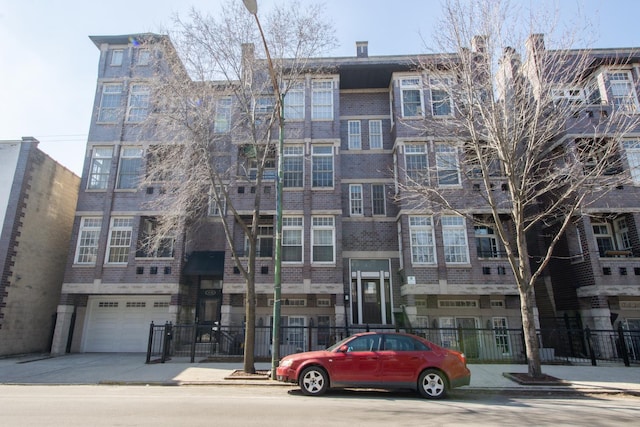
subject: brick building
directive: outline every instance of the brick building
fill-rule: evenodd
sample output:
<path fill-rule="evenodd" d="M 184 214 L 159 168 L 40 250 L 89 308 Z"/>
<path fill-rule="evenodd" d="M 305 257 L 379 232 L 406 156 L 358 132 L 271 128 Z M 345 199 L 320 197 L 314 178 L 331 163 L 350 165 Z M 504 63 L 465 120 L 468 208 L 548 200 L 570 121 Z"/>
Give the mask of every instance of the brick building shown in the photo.
<path fill-rule="evenodd" d="M 288 166 L 283 198 L 283 231 L 288 251 L 282 267 L 282 324 L 288 326 L 402 325 L 415 327 L 517 328 L 521 326 L 518 292 L 511 271 L 491 227 L 480 227 L 460 216 L 417 210 L 397 197 L 399 185 L 432 169 L 431 182 L 450 190 L 458 202 L 482 216 L 488 211 L 475 190 L 476 183 L 456 170 L 433 169 L 427 165 L 454 164 L 462 153 L 450 143 L 454 136 L 442 131 L 442 126 L 417 130 L 413 123 L 455 119 L 453 105 L 435 88 L 421 84 L 429 75 L 415 70 L 416 56 L 369 56 L 367 43 L 359 42 L 353 58 L 322 58 L 323 72 L 315 75 L 312 68 L 288 102 L 287 135 L 283 144 Z M 145 210 L 145 203 L 159 188 L 134 186 L 136 174 L 144 174 L 145 152 L 155 141 L 134 126 L 147 115 L 145 79 L 152 78 L 151 58 L 156 55 L 152 48 L 134 42 L 140 36 L 161 41 L 163 36 L 148 35 L 90 37 L 100 50 L 98 82 L 77 211 L 60 304 L 52 353 L 63 352 L 68 341 L 72 351 L 145 351 L 149 322 L 205 322 L 241 326 L 244 320 L 243 298 L 244 282 L 236 270 L 214 210 L 197 232 L 166 243 L 162 251 L 151 254 L 135 250 L 159 213 Z M 632 184 L 611 195 L 622 206 L 611 213 L 603 198 L 598 220 L 586 215 L 574 224 L 561 248 L 572 256 L 556 263 L 537 291 L 540 319 L 580 313 L 589 325 L 610 328 L 612 320 L 635 326 L 640 320 L 640 206 L 637 186 Z M 275 191 L 265 191 L 257 278 L 257 324 L 268 326 L 271 321 L 273 298 L 273 243 Z M 595 114 L 616 106 L 615 97 L 621 90 L 633 95 L 636 109 L 640 59 L 619 66 L 606 61 L 592 70 L 600 95 Z M 640 160 L 639 141 L 630 138 L 620 149 L 629 173 L 640 184 L 636 169 Z M 281 355 L 308 346 L 308 337 L 285 336 Z M 249 186 L 231 190 L 240 206 L 253 189 Z M 591 102 L 582 88 L 575 94 L 585 106 Z M 603 58 L 621 56 L 619 51 L 594 52 Z M 316 348 L 328 344 L 318 335 L 310 346 Z M 465 350 L 470 354 L 481 351 L 482 342 Z M 621 81 L 615 88 L 608 82 L 615 78 Z M 229 157 L 238 163 L 237 150 Z M 497 175 L 495 185 L 498 190 L 502 185 Z M 243 238 L 238 232 L 237 243 L 241 247 Z"/>
<path fill-rule="evenodd" d="M 0 356 L 36 352 L 47 352 L 50 348 L 57 307 L 74 216 L 80 178 L 38 149 L 38 141 L 30 136 L 16 141 L 0 141 Z"/>

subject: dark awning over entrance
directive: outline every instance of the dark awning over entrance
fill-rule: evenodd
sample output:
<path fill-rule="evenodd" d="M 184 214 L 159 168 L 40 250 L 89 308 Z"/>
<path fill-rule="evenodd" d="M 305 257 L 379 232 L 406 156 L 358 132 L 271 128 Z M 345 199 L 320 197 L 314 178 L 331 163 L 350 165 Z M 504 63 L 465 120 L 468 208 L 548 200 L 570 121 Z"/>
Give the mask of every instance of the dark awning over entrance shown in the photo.
<path fill-rule="evenodd" d="M 184 271 L 184 275 L 199 276 L 213 276 L 221 278 L 223 277 L 224 267 L 224 261 L 225 251 L 194 251 L 189 256 Z"/>

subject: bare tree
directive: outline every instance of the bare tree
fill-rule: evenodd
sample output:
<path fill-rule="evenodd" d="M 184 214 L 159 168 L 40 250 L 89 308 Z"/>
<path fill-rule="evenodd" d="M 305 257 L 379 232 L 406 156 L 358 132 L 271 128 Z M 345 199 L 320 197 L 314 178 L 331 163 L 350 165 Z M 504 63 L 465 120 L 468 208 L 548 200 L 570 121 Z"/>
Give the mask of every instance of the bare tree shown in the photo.
<path fill-rule="evenodd" d="M 417 127 L 427 139 L 446 140 L 445 148 L 436 149 L 436 165 L 430 172 L 432 186 L 423 179 L 411 179 L 402 188 L 402 197 L 415 208 L 429 209 L 434 212 L 452 212 L 466 217 L 475 225 L 493 228 L 503 248 L 518 288 L 529 375 L 534 377 L 542 375 L 535 318 L 536 304 L 534 287 L 544 276 L 555 249 L 567 227 L 610 190 L 629 181 L 631 175 L 622 171 L 621 138 L 639 125 L 635 114 L 627 114 L 637 107 L 629 98 L 615 105 L 604 105 L 593 73 L 599 65 L 626 64 L 630 56 L 608 52 L 606 59 L 594 51 L 573 48 L 575 32 L 570 32 L 552 49 L 548 49 L 542 34 L 531 32 L 541 21 L 554 22 L 547 16 L 528 15 L 529 21 L 507 2 L 451 0 L 445 3 L 443 24 L 438 37 L 438 49 L 449 54 L 426 55 L 419 65 L 432 108 Z M 517 49 L 525 53 L 523 60 Z"/>
<path fill-rule="evenodd" d="M 262 19 L 266 40 L 272 57 L 275 79 L 282 95 L 280 99 L 274 96 L 273 80 L 263 51 L 256 51 L 255 46 L 263 47 L 254 18 L 238 0 L 225 3 L 219 16 L 211 16 L 192 9 L 188 19 L 174 18 L 175 29 L 165 41 L 164 54 L 151 90 L 153 111 L 146 123 L 157 143 L 150 148 L 145 184 L 161 181 L 164 191 L 151 202 L 159 214 L 158 224 L 146 244 L 158 247 L 166 237 L 185 232 L 187 242 L 198 233 L 198 227 L 212 211 L 219 216 L 226 244 L 246 285 L 245 302 L 244 372 L 254 372 L 255 312 L 256 297 L 255 280 L 264 180 L 272 180 L 277 146 L 279 113 L 289 89 L 304 81 L 310 60 L 335 46 L 333 27 L 323 18 L 319 5 L 302 6 L 298 3 L 276 6 Z M 251 199 L 230 197 L 230 190 L 245 185 L 253 189 Z M 243 246 L 245 235 L 248 242 L 247 249 Z"/>

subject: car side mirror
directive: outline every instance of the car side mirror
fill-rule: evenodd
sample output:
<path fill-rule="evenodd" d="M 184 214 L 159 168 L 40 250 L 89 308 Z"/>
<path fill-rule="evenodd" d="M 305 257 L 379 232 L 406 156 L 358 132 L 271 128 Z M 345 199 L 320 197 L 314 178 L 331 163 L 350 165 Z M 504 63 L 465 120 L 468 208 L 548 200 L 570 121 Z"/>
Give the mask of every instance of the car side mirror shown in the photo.
<path fill-rule="evenodd" d="M 349 348 L 346 344 L 341 346 L 340 346 L 338 350 L 338 352 L 347 353 Z"/>

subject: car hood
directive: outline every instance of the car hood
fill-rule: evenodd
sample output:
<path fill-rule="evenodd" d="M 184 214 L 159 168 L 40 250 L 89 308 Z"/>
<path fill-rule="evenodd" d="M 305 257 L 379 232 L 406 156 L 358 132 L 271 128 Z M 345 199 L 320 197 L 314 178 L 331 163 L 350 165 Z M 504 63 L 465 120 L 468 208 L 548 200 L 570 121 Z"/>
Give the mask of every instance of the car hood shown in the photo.
<path fill-rule="evenodd" d="M 333 353 L 325 350 L 319 350 L 317 351 L 313 351 L 297 353 L 291 354 L 284 357 L 281 361 L 287 360 L 291 360 L 293 361 L 310 359 L 317 358 L 324 358 L 329 356 Z"/>

